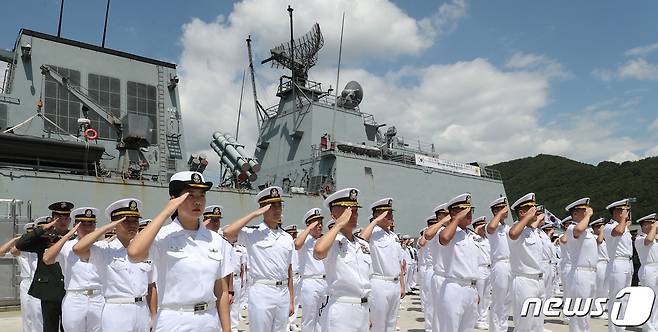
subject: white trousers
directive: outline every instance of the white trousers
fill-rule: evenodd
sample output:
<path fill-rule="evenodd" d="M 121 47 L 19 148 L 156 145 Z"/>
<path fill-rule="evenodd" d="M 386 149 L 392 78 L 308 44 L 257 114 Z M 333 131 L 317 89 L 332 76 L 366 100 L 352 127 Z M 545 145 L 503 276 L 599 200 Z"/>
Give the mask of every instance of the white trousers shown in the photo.
<path fill-rule="evenodd" d="M 326 303 L 327 283 L 324 279 L 305 278 L 301 280 L 300 293 L 301 298 L 300 300 L 302 307 L 301 330 L 303 332 L 318 332 L 321 330 L 319 309 Z"/>
<path fill-rule="evenodd" d="M 570 281 L 568 282 L 570 288 L 568 292 L 570 298 L 575 299 L 579 298 L 582 299 L 593 299 L 596 294 L 596 271 L 586 271 L 573 268 L 567 275 Z M 569 332 L 585 332 L 590 330 L 590 323 L 591 317 L 589 313 L 583 317 L 573 316 L 569 318 Z M 576 306 L 577 303 L 572 302 L 570 306 L 572 310 L 580 310 Z M 580 303 L 581 307 L 584 304 Z"/>
<path fill-rule="evenodd" d="M 609 289 L 608 298 L 608 331 L 624 331 L 624 328 L 615 326 L 611 321 L 612 315 L 611 311 L 613 302 L 620 300 L 615 300 L 616 294 L 622 289 L 631 285 L 633 270 L 632 261 L 627 259 L 614 259 L 612 257 L 606 268 L 606 274 L 608 278 L 608 285 Z M 624 316 L 625 310 L 627 305 L 628 295 L 621 300 L 622 303 L 620 313 L 619 312 L 620 318 Z"/>
<path fill-rule="evenodd" d="M 288 317 L 290 302 L 290 295 L 287 285 L 278 286 L 270 285 L 266 285 L 254 283 L 249 289 L 248 312 L 250 330 L 256 332 L 276 332 L 285 331 L 288 325 Z"/>
<path fill-rule="evenodd" d="M 123 332 L 148 332 L 148 325 L 150 317 L 150 313 L 146 301 L 133 304 L 120 304 L 106 303 L 102 312 L 102 331 Z"/>
<path fill-rule="evenodd" d="M 369 329 L 369 303 L 361 304 L 340 303 L 330 298 L 326 306 L 321 313 L 321 322 L 322 332 L 367 332 Z"/>
<path fill-rule="evenodd" d="M 28 291 L 32 281 L 30 278 L 23 278 L 20 283 L 20 297 L 21 311 L 23 326 L 23 332 L 39 332 L 43 331 L 42 317 L 40 300 L 28 294 Z"/>
<path fill-rule="evenodd" d="M 534 317 L 531 310 L 523 317 L 520 315 L 525 301 L 529 298 L 541 298 L 543 303 L 544 295 L 544 285 L 543 280 L 524 277 L 522 276 L 515 276 L 512 282 L 513 304 L 513 314 L 515 327 L 513 331 L 524 332 L 544 332 L 542 313 L 539 317 Z M 534 309 L 532 305 L 530 309 Z"/>
<path fill-rule="evenodd" d="M 477 313 L 477 323 L 483 324 L 488 322 L 488 317 L 489 309 L 491 302 L 491 268 L 484 266 L 479 266 L 480 277 L 477 282 L 476 287 L 479 298 Z"/>
<path fill-rule="evenodd" d="M 105 302 L 104 297 L 100 294 L 89 296 L 71 292 L 67 292 L 62 301 L 62 325 L 65 331 L 70 332 L 80 331 L 93 332 L 101 332 L 101 318 L 103 307 Z"/>
<path fill-rule="evenodd" d="M 433 269 L 430 267 L 423 267 L 421 266 L 419 270 L 419 280 L 421 284 L 420 295 L 421 303 L 423 310 L 425 331 L 428 332 L 432 330 L 432 318 L 433 310 L 432 289 L 432 283 Z"/>
<path fill-rule="evenodd" d="M 512 278 L 510 265 L 509 261 L 498 261 L 493 264 L 491 274 L 492 300 L 489 327 L 491 332 L 507 332 L 508 326 L 508 317 L 510 312 L 512 301 L 512 295 L 511 291 L 512 287 Z"/>
<path fill-rule="evenodd" d="M 546 297 L 546 298 L 551 297 L 552 297 L 553 293 L 553 283 L 555 276 L 555 272 L 553 268 L 553 264 L 549 261 L 542 261 L 542 265 L 544 268 L 544 274 L 543 278 L 544 284 L 544 293 Z"/>
<path fill-rule="evenodd" d="M 658 265 L 650 265 L 646 266 L 642 266 L 639 271 L 640 285 L 652 288 L 655 294 L 658 294 Z M 658 296 L 655 296 L 653 306 L 650 317 L 643 327 L 643 331 L 654 332 L 658 332 Z"/>
<path fill-rule="evenodd" d="M 445 316 L 444 311 L 441 301 L 442 292 L 441 291 L 445 278 L 438 274 L 434 273 L 432 277 L 431 288 L 431 299 L 434 313 L 432 316 L 432 332 L 441 332 L 441 320 L 443 320 Z"/>
<path fill-rule="evenodd" d="M 154 323 L 153 331 L 158 332 L 220 332 L 220 323 L 216 307 L 211 309 L 201 312 L 184 312 L 172 310 L 159 310 Z"/>
<path fill-rule="evenodd" d="M 414 261 L 414 263 L 410 265 L 407 265 L 407 273 L 405 281 L 406 285 L 406 291 L 408 292 L 413 290 L 411 289 L 417 287 L 416 280 L 416 268 L 417 266 Z"/>
<path fill-rule="evenodd" d="M 289 326 L 294 323 L 297 317 L 298 308 L 300 303 L 300 285 L 301 277 L 298 273 L 293 276 L 293 289 L 294 295 L 293 293 L 294 307 L 293 305 L 294 311 L 295 311 L 293 315 L 288 317 L 289 323 L 288 321 L 288 326 Z"/>
<path fill-rule="evenodd" d="M 596 298 L 607 298 L 609 289 L 608 284 L 606 272 L 607 262 L 605 261 L 600 261 L 597 263 L 596 280 Z"/>
<path fill-rule="evenodd" d="M 439 291 L 439 306 L 442 310 L 441 314 L 440 327 L 440 331 L 453 331 L 457 332 L 468 331 L 473 331 L 477 318 L 477 291 L 474 287 L 468 286 L 463 286 L 454 282 L 444 280 Z"/>
<path fill-rule="evenodd" d="M 237 277 L 233 276 L 233 292 L 234 290 L 233 302 L 230 307 L 231 332 L 238 332 L 239 318 L 239 314 L 241 309 L 241 305 L 240 301 L 243 294 L 244 289 L 242 286 L 242 281 L 239 275 Z"/>
<path fill-rule="evenodd" d="M 371 331 L 376 332 L 395 332 L 400 302 L 400 292 L 401 290 L 400 281 L 388 281 L 372 278 L 371 281 L 372 291 L 371 289 L 370 319 L 372 322 L 372 327 Z"/>

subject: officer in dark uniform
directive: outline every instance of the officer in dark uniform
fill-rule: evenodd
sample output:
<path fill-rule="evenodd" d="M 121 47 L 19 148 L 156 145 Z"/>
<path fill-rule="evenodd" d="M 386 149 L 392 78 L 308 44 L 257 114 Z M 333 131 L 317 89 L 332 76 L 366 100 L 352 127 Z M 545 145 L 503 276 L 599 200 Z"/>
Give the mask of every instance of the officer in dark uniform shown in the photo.
<path fill-rule="evenodd" d="M 61 317 L 62 313 L 61 306 L 62 300 L 65 294 L 64 285 L 64 278 L 59 263 L 48 265 L 44 263 L 42 259 L 45 250 L 58 241 L 60 237 L 68 232 L 68 228 L 70 221 L 70 213 L 74 206 L 71 202 L 58 202 L 51 204 L 48 208 L 52 211 L 52 219 L 45 225 L 25 234 L 16 242 L 15 246 L 18 250 L 37 253 L 38 259 L 37 266 L 32 283 L 29 289 L 28 294 L 41 300 L 41 304 L 43 321 L 43 328 L 44 332 L 55 332 L 61 330 Z"/>

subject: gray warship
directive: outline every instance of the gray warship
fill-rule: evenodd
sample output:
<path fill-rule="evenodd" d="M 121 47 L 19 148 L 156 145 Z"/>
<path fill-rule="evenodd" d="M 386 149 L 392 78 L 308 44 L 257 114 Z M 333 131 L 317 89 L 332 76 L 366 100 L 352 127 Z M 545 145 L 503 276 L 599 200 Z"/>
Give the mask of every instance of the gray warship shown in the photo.
<path fill-rule="evenodd" d="M 11 50 L 0 49 L 0 65 L 7 64 L 0 90 L 0 242 L 22 232 L 22 225 L 48 212 L 48 203 L 60 199 L 70 200 L 78 206 L 93 206 L 103 209 L 109 202 L 126 197 L 136 197 L 144 202 L 144 216 L 152 216 L 163 207 L 168 198 L 168 179 L 175 172 L 185 170 L 204 171 L 208 162 L 205 155 L 187 152 L 178 89 L 179 81 L 175 64 L 22 28 Z M 309 208 L 322 207 L 323 197 L 344 186 L 361 189 L 360 201 L 366 206 L 377 199 L 390 196 L 395 199 L 396 232 L 416 235 L 433 207 L 462 192 L 472 192 L 474 206 L 485 214 L 488 202 L 506 193 L 499 173 L 478 162 L 465 163 L 444 160 L 433 145 L 403 138 L 394 127 L 377 122 L 374 115 L 358 107 L 366 94 L 360 84 L 351 80 L 340 93 L 308 79 L 309 70 L 317 61 L 323 40 L 319 25 L 315 24 L 307 34 L 271 49 L 271 57 L 262 62 L 285 70 L 277 89 L 278 104 L 267 108 L 260 105 L 254 89 L 254 108 L 258 115 L 258 143 L 252 155 L 229 133 L 208 133 L 209 144 L 220 158 L 221 179 L 207 194 L 207 203 L 225 206 L 224 220 L 228 222 L 256 208 L 255 193 L 269 185 L 282 186 L 285 201 L 284 224 L 302 225 L 301 218 Z M 0 304 L 16 303 L 18 298 L 18 267 L 13 259 L 5 257 L 0 262 Z M 249 37 L 247 44 L 252 86 L 254 82 L 254 68 Z M 361 213 L 361 226 L 367 222 L 368 209 Z"/>

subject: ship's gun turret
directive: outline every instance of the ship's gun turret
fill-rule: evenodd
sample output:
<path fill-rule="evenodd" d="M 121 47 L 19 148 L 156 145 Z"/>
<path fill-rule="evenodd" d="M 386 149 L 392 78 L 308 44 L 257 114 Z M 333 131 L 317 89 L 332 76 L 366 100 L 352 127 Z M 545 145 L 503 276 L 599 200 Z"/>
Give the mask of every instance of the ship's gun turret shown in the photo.
<path fill-rule="evenodd" d="M 244 149 L 243 145 L 239 144 L 235 138 L 228 134 L 223 134 L 220 132 L 215 132 L 213 135 L 213 139 L 210 144 L 210 147 L 217 153 L 220 158 L 220 162 L 240 181 L 255 181 L 257 178 L 256 172 L 260 171 L 260 165 L 256 159 L 248 155 Z"/>

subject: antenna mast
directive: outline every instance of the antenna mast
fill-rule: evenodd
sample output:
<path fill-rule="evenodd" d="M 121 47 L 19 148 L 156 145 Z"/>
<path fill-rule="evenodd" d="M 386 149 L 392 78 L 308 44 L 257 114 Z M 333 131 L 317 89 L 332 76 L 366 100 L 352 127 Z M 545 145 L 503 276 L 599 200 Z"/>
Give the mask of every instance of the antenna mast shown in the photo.
<path fill-rule="evenodd" d="M 61 35 L 61 30 L 62 20 L 64 4 L 64 0 L 59 0 L 61 1 L 60 12 L 58 26 L 57 37 L 60 37 Z"/>
<path fill-rule="evenodd" d="M 106 33 L 107 29 L 108 16 L 109 14 L 110 0 L 107 0 L 106 12 L 105 17 L 104 28 L 103 32 L 102 43 L 101 47 L 104 48 L 105 46 Z"/>
<path fill-rule="evenodd" d="M 245 76 L 245 72 L 243 69 L 242 82 L 241 91 L 239 105 L 237 122 L 235 138 L 236 140 L 238 139 L 240 120 L 241 112 L 243 96 L 244 88 Z"/>
<path fill-rule="evenodd" d="M 290 24 L 290 60 L 293 65 L 291 68 L 291 77 L 292 85 L 291 83 L 292 95 L 292 102 L 293 112 L 296 111 L 296 96 L 295 92 L 296 88 L 295 72 L 294 63 L 295 63 L 294 58 L 294 46 L 293 23 L 293 10 L 289 4 L 287 10 L 289 14 Z"/>
<path fill-rule="evenodd" d="M 267 115 L 262 107 L 258 101 L 255 80 L 253 61 L 251 43 L 251 39 L 250 34 L 246 40 L 248 49 L 249 67 L 251 80 L 253 96 L 255 109 L 257 117 L 257 127 L 260 132 L 261 124 Z"/>

